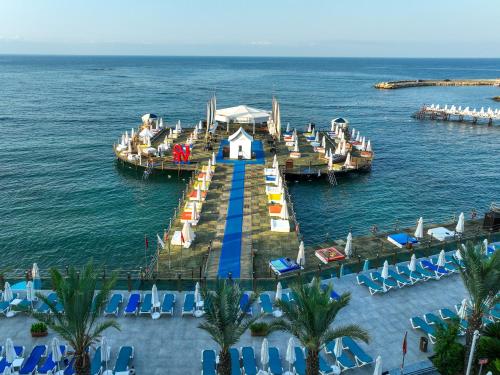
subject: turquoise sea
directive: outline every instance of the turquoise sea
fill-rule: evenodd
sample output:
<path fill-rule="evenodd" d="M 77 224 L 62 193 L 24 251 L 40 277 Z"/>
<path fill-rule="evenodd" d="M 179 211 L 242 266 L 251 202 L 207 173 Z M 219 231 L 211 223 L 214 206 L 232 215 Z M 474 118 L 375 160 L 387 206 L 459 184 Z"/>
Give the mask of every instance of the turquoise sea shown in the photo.
<path fill-rule="evenodd" d="M 367 234 L 374 223 L 381 229 L 412 225 L 420 215 L 428 222 L 446 221 L 461 211 L 485 211 L 491 202 L 500 200 L 500 127 L 414 120 L 410 117 L 423 103 L 500 107 L 490 97 L 500 94 L 500 87 L 421 88 L 381 91 L 371 88 L 376 81 L 421 78 L 494 78 L 500 76 L 500 59 L 471 60 L 439 59 L 364 59 L 184 57 L 0 56 L 0 269 L 27 268 L 36 261 L 42 266 L 81 264 L 92 258 L 110 268 L 138 268 L 144 260 L 144 234 L 151 240 L 165 227 L 185 185 L 184 181 L 163 176 L 144 181 L 134 174 L 123 171 L 115 165 L 112 145 L 123 131 L 137 125 L 143 113 L 152 112 L 162 116 L 170 123 L 181 120 L 184 125 L 197 123 L 204 115 L 206 102 L 215 88 L 219 107 L 245 104 L 270 109 L 272 94 L 279 97 L 283 122 L 299 128 L 311 121 L 326 127 L 333 117 L 344 116 L 371 141 L 376 155 L 371 173 L 341 179 L 333 190 L 327 183 L 291 183 L 291 191 L 305 241 L 309 244 L 328 238 L 344 237 L 351 228 L 354 235 Z"/>

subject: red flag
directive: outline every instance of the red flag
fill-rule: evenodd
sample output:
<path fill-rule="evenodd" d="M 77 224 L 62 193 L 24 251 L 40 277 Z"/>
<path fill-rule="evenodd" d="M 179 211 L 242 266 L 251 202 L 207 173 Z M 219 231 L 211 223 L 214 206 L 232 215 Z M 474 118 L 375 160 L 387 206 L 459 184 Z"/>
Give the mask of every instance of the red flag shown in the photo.
<path fill-rule="evenodd" d="M 145 234 L 145 248 L 148 249 L 149 244 L 147 236 Z"/>
<path fill-rule="evenodd" d="M 407 351 L 407 332 L 406 330 L 402 346 L 403 355 L 406 355 Z"/>
<path fill-rule="evenodd" d="M 181 243 L 184 243 L 185 242 L 184 237 L 182 231 L 181 232 Z"/>
<path fill-rule="evenodd" d="M 168 232 L 166 231 L 164 231 L 164 242 L 166 243 L 168 240 Z"/>

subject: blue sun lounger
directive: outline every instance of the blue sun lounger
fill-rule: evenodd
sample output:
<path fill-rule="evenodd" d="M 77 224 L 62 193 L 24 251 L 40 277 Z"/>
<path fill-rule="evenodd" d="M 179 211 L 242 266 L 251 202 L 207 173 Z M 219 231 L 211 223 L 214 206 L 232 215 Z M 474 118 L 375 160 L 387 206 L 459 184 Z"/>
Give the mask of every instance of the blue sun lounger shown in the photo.
<path fill-rule="evenodd" d="M 398 285 L 395 281 L 390 278 L 383 278 L 380 272 L 375 271 L 370 273 L 370 276 L 372 279 L 373 280 L 383 284 L 389 290 L 393 288 L 397 288 L 399 286 Z"/>
<path fill-rule="evenodd" d="M 74 375 L 75 373 L 74 365 L 75 359 L 75 357 L 72 357 L 72 358 L 65 369 L 64 370 L 63 374 L 66 375 Z"/>
<path fill-rule="evenodd" d="M 47 314 L 51 311 L 49 305 L 44 302 L 36 309 L 37 313 L 43 314 Z M 49 302 L 54 303 L 57 301 L 57 294 L 54 292 L 52 292 L 48 294 L 47 298 Z"/>
<path fill-rule="evenodd" d="M 387 290 L 384 291 L 383 287 L 379 284 L 376 283 L 371 279 L 367 276 L 363 274 L 359 274 L 358 276 L 357 274 L 357 281 L 359 285 L 363 285 L 367 287 L 368 288 L 371 295 L 373 295 L 377 293 L 385 293 Z"/>
<path fill-rule="evenodd" d="M 425 314 L 424 315 L 424 320 L 429 324 L 433 324 L 442 326 L 444 328 L 448 328 L 448 326 L 444 320 L 440 317 L 436 315 L 433 313 L 427 313 Z"/>
<path fill-rule="evenodd" d="M 202 370 L 201 374 L 204 375 L 216 375 L 216 352 L 213 350 L 204 349 L 206 350 L 202 350 L 201 357 L 202 366 Z"/>
<path fill-rule="evenodd" d="M 164 294 L 160 310 L 160 315 L 167 314 L 173 316 L 174 312 L 175 299 L 175 295 L 171 293 L 168 293 Z"/>
<path fill-rule="evenodd" d="M 47 349 L 47 345 L 36 345 L 32 350 L 30 354 L 19 371 L 19 374 L 23 375 L 32 374 L 35 370 L 42 357 L 46 356 Z"/>
<path fill-rule="evenodd" d="M 264 314 L 273 314 L 274 308 L 273 310 L 273 305 L 270 297 L 267 293 L 263 293 L 259 295 L 259 300 L 261 308 L 261 312 Z"/>
<path fill-rule="evenodd" d="M 269 370 L 270 374 L 275 375 L 282 375 L 283 373 L 283 369 L 281 363 L 281 359 L 279 351 L 279 349 L 275 347 L 269 347 L 268 354 L 269 352 Z"/>
<path fill-rule="evenodd" d="M 334 290 L 332 290 L 330 294 L 330 298 L 331 300 L 335 300 L 337 301 L 339 300 L 341 296 Z"/>
<path fill-rule="evenodd" d="M 57 366 L 57 364 L 53 359 L 53 353 L 51 352 L 46 359 L 42 365 L 37 367 L 36 372 L 36 374 L 45 374 L 50 373 L 48 372 L 54 373 Z M 64 356 L 68 347 L 65 345 L 60 345 L 60 350 L 62 355 Z"/>
<path fill-rule="evenodd" d="M 243 293 L 240 300 L 240 311 L 244 312 L 247 314 L 252 315 L 252 308 L 250 304 L 249 303 L 250 298 L 248 294 L 247 293 Z"/>
<path fill-rule="evenodd" d="M 140 293 L 132 293 L 129 297 L 128 302 L 125 308 L 123 313 L 125 316 L 128 315 L 137 315 L 140 302 L 141 302 L 141 298 Z"/>
<path fill-rule="evenodd" d="M 445 260 L 446 258 L 447 263 L 451 264 L 456 267 L 464 268 L 465 266 L 464 262 L 463 261 L 458 259 L 453 255 L 445 255 Z"/>
<path fill-rule="evenodd" d="M 144 299 L 142 303 L 141 304 L 139 312 L 140 315 L 149 314 L 151 313 L 152 309 L 152 295 L 151 293 L 147 293 L 144 295 Z"/>
<path fill-rule="evenodd" d="M 306 362 L 304 352 L 302 348 L 297 346 L 294 348 L 295 354 L 295 361 L 293 365 L 296 374 L 299 375 L 306 375 Z"/>
<path fill-rule="evenodd" d="M 193 293 L 186 293 L 184 296 L 184 302 L 183 304 L 181 316 L 185 315 L 183 314 L 188 314 L 193 315 L 195 306 L 195 302 L 194 295 Z"/>
<path fill-rule="evenodd" d="M 396 281 L 398 287 L 400 288 L 405 286 L 412 285 L 412 283 L 409 279 L 393 270 L 394 269 L 389 269 L 388 274 L 390 278 Z"/>
<path fill-rule="evenodd" d="M 104 316 L 110 315 L 114 315 L 118 317 L 119 309 L 123 301 L 123 295 L 120 293 L 114 293 L 111 297 L 106 306 L 104 312 Z"/>
<path fill-rule="evenodd" d="M 319 371 L 321 375 L 324 375 L 333 374 L 333 370 L 332 366 L 328 364 L 328 363 L 324 357 L 320 352 L 319 355 Z"/>
<path fill-rule="evenodd" d="M 229 350 L 231 365 L 231 375 L 241 375 L 240 361 L 239 352 L 236 348 L 230 348 Z"/>
<path fill-rule="evenodd" d="M 458 269 L 454 264 L 447 261 L 445 263 L 443 267 L 446 270 L 450 273 L 458 272 Z M 431 259 L 430 257 L 430 262 L 436 266 L 437 268 L 437 265 L 438 257 L 432 257 Z M 445 255 L 445 260 L 446 260 L 446 256 Z"/>
<path fill-rule="evenodd" d="M 254 351 L 252 347 L 242 347 L 241 350 L 243 364 L 244 374 L 247 375 L 257 375 L 258 370 Z"/>
<path fill-rule="evenodd" d="M 351 352 L 354 357 L 356 362 L 359 367 L 372 363 L 374 362 L 373 358 L 364 351 L 355 340 L 348 336 L 342 337 L 342 343 L 343 347 L 347 349 Z"/>
<path fill-rule="evenodd" d="M 439 310 L 439 313 L 442 319 L 446 320 L 449 319 L 457 319 L 458 317 L 458 315 L 453 311 L 447 308 L 443 308 Z"/>
<path fill-rule="evenodd" d="M 3 373 L 6 367 L 9 367 L 11 364 L 7 362 L 7 360 L 5 356 L 3 356 L 0 360 L 0 373 Z M 25 348 L 24 346 L 14 346 L 14 349 L 16 353 L 17 357 L 22 357 L 24 356 Z"/>
<path fill-rule="evenodd" d="M 437 266 L 428 260 L 425 260 L 425 259 L 420 261 L 422 267 L 430 271 L 435 273 L 437 279 L 441 278 L 443 276 L 448 275 L 451 273 L 443 267 L 441 267 Z"/>
<path fill-rule="evenodd" d="M 403 275 L 407 277 L 412 283 L 413 284 L 419 281 L 424 281 L 428 279 L 429 278 L 425 276 L 416 271 L 412 272 L 408 267 L 408 265 L 398 265 L 396 268 L 398 273 Z"/>
<path fill-rule="evenodd" d="M 101 358 L 101 348 L 102 347 L 98 346 L 95 352 L 91 362 L 90 374 L 93 375 L 99 375 L 101 372 L 103 368 L 103 362 Z"/>
<path fill-rule="evenodd" d="M 114 373 L 120 372 L 124 372 L 128 371 L 129 367 L 129 365 L 134 356 L 134 347 L 132 346 L 122 346 L 119 350 L 117 358 L 115 364 L 114 369 Z"/>
<path fill-rule="evenodd" d="M 439 279 L 435 273 L 423 267 L 419 264 L 417 264 L 416 267 L 416 271 L 428 279 Z"/>
<path fill-rule="evenodd" d="M 334 353 L 335 345 L 335 341 L 330 341 L 325 347 L 325 351 L 331 355 L 335 359 L 336 363 L 341 369 L 345 370 L 355 368 L 357 367 L 356 362 L 355 362 L 343 351 L 341 355 L 337 358 Z"/>
<path fill-rule="evenodd" d="M 410 318 L 410 322 L 414 330 L 415 329 L 419 329 L 421 330 L 428 335 L 430 341 L 434 344 L 436 339 L 435 334 L 436 336 L 436 331 L 434 327 L 425 322 L 422 318 L 417 316 L 418 317 L 414 317 Z"/>

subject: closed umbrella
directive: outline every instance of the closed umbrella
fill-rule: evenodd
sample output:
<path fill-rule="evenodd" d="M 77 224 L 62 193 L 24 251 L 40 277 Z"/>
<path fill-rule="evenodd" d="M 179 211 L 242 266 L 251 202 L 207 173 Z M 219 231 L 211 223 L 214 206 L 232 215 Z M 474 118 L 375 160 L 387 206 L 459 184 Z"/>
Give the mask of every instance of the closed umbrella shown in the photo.
<path fill-rule="evenodd" d="M 273 166 L 273 168 L 277 168 L 278 166 L 277 155 L 275 154 L 273 158 L 272 168 Z"/>
<path fill-rule="evenodd" d="M 291 371 L 291 367 L 294 363 L 296 359 L 294 347 L 295 346 L 293 337 L 289 337 L 291 338 L 288 340 L 287 350 L 286 351 L 286 356 L 285 358 L 286 360 L 289 364 L 289 371 Z"/>
<path fill-rule="evenodd" d="M 3 299 L 5 302 L 9 302 L 13 300 L 13 295 L 10 284 L 9 282 L 5 282 L 4 288 Z"/>
<path fill-rule="evenodd" d="M 414 235 L 417 239 L 421 239 L 424 237 L 423 230 L 423 219 L 421 216 L 418 220 L 416 229 Z"/>
<path fill-rule="evenodd" d="M 382 359 L 380 355 L 376 358 L 375 366 L 374 370 L 373 375 L 382 375 Z"/>
<path fill-rule="evenodd" d="M 105 373 L 107 373 L 108 366 L 108 362 L 110 359 L 110 354 L 109 345 L 107 344 L 107 340 L 105 336 L 102 336 L 100 345 L 101 355 L 101 361 L 104 362 L 105 362 L 105 369 L 106 369 Z"/>
<path fill-rule="evenodd" d="M 344 163 L 345 168 L 346 167 L 350 167 L 351 165 L 351 153 L 349 152 L 348 151 L 346 159 Z"/>
<path fill-rule="evenodd" d="M 460 310 L 459 308 L 458 315 L 461 320 L 466 320 L 467 318 L 467 300 L 464 298 L 461 303 Z"/>
<path fill-rule="evenodd" d="M 152 289 L 152 297 L 151 301 L 153 309 L 154 308 L 158 308 L 160 305 L 159 297 L 157 288 L 156 284 L 153 284 Z"/>
<path fill-rule="evenodd" d="M 362 137 L 362 141 L 361 148 L 362 151 L 365 151 L 366 149 L 365 137 Z"/>
<path fill-rule="evenodd" d="M 335 154 L 340 155 L 342 151 L 341 146 L 341 142 L 338 142 L 335 150 Z"/>
<path fill-rule="evenodd" d="M 322 148 L 325 148 L 326 146 L 326 138 L 324 135 L 322 139 L 322 145 L 321 143 Z"/>
<path fill-rule="evenodd" d="M 488 255 L 488 240 L 485 238 L 483 241 L 483 245 L 485 253 L 485 255 Z"/>
<path fill-rule="evenodd" d="M 345 155 L 347 154 L 346 142 L 344 140 L 343 142 L 342 140 L 341 145 L 342 143 L 341 150 L 340 154 Z"/>
<path fill-rule="evenodd" d="M 5 357 L 7 361 L 7 363 L 12 364 L 17 357 L 16 351 L 15 350 L 14 345 L 11 339 L 9 338 L 7 338 L 5 345 Z"/>
<path fill-rule="evenodd" d="M 284 220 L 288 220 L 289 218 L 288 208 L 286 203 L 282 205 L 282 208 L 280 214 L 280 218 Z"/>
<path fill-rule="evenodd" d="M 196 201 L 192 202 L 192 211 L 191 220 L 195 222 L 198 220 L 199 220 L 199 215 L 197 209 Z"/>
<path fill-rule="evenodd" d="M 445 263 L 446 263 L 445 256 L 445 251 L 443 250 L 441 250 L 439 254 L 438 260 L 437 262 L 437 266 L 440 267 L 444 267 Z"/>
<path fill-rule="evenodd" d="M 335 341 L 334 352 L 335 357 L 337 358 L 341 356 L 342 354 L 343 349 L 342 344 L 341 338 L 337 338 Z"/>
<path fill-rule="evenodd" d="M 300 266 L 304 267 L 305 265 L 305 250 L 303 241 L 301 241 L 299 245 L 299 249 L 297 257 L 297 264 Z"/>
<path fill-rule="evenodd" d="M 389 275 L 388 273 L 389 269 L 389 265 L 387 260 L 385 260 L 383 266 L 382 272 L 381 273 L 381 277 L 384 279 L 388 279 Z"/>
<path fill-rule="evenodd" d="M 349 232 L 346 243 L 344 251 L 346 258 L 350 258 L 350 257 L 352 254 L 352 236 L 351 232 Z"/>
<path fill-rule="evenodd" d="M 339 272 L 339 277 L 344 276 L 344 264 L 341 264 Z"/>
<path fill-rule="evenodd" d="M 366 151 L 371 152 L 372 152 L 372 148 L 370 140 L 369 139 L 366 147 Z"/>
<path fill-rule="evenodd" d="M 201 190 L 206 191 L 207 189 L 207 185 L 206 174 L 206 172 L 203 176 L 201 187 Z"/>
<path fill-rule="evenodd" d="M 32 279 L 34 282 L 34 288 L 37 289 L 41 289 L 41 282 L 39 268 L 37 264 L 38 263 L 33 263 L 32 269 L 31 272 Z"/>
<path fill-rule="evenodd" d="M 290 125 L 291 124 L 287 123 L 286 128 L 286 132 L 289 133 L 290 131 Z"/>
<path fill-rule="evenodd" d="M 261 363 L 263 368 L 266 368 L 268 363 L 269 363 L 269 357 L 268 348 L 269 350 L 268 342 L 267 338 L 264 338 L 261 348 Z"/>
<path fill-rule="evenodd" d="M 299 152 L 299 146 L 297 138 L 295 141 L 294 149 L 293 151 L 295 152 Z"/>
<path fill-rule="evenodd" d="M 417 263 L 415 254 L 412 254 L 408 268 L 411 272 L 415 272 L 416 271 L 416 267 Z"/>
<path fill-rule="evenodd" d="M 182 234 L 184 238 L 184 243 L 186 243 L 190 244 L 194 239 L 194 234 L 192 230 L 191 226 L 189 222 L 185 222 L 182 229 Z"/>
<path fill-rule="evenodd" d="M 212 165 L 215 166 L 216 164 L 216 159 L 215 152 L 213 152 L 212 155 Z"/>
<path fill-rule="evenodd" d="M 201 190 L 201 186 L 199 183 L 197 187 L 196 197 L 196 201 L 201 201 L 202 199 Z"/>
<path fill-rule="evenodd" d="M 320 132 L 316 133 L 315 140 L 315 142 L 319 143 L 319 133 Z"/>
<path fill-rule="evenodd" d="M 463 260 L 461 253 L 459 249 L 458 248 L 455 252 L 455 258 L 460 261 Z"/>
<path fill-rule="evenodd" d="M 13 374 L 12 370 L 13 371 L 11 366 L 6 367 L 8 366 L 6 366 L 4 369 L 3 373 L 1 374 L 4 375 L 13 375 Z"/>
<path fill-rule="evenodd" d="M 29 302 L 33 302 L 35 299 L 35 294 L 34 285 L 32 281 L 28 281 L 26 285 L 26 298 Z"/>
<path fill-rule="evenodd" d="M 59 369 L 59 363 L 62 359 L 62 354 L 59 341 L 57 337 L 54 337 L 51 342 L 51 345 L 52 359 L 56 364 L 57 365 L 57 369 Z"/>
<path fill-rule="evenodd" d="M 369 264 L 369 260 L 367 258 L 364 262 L 363 269 L 364 272 L 368 271 L 370 266 Z"/>
<path fill-rule="evenodd" d="M 282 299 L 282 287 L 281 282 L 278 282 L 276 289 L 275 300 L 277 301 Z"/>
<path fill-rule="evenodd" d="M 459 216 L 458 223 L 457 221 L 456 230 L 455 228 L 456 233 L 463 234 L 464 232 L 464 223 L 465 219 L 464 217 L 464 213 L 462 212 Z"/>
<path fill-rule="evenodd" d="M 199 282 L 196 282 L 195 287 L 194 298 L 195 296 L 195 303 L 197 307 L 200 301 L 201 302 L 200 284 Z"/>

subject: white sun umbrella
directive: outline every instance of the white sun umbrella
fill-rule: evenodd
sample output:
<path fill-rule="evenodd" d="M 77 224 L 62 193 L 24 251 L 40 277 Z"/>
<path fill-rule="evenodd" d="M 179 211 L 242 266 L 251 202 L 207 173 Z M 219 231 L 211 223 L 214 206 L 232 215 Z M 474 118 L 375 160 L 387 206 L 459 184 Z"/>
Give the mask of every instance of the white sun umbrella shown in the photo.
<path fill-rule="evenodd" d="M 467 319 L 467 299 L 464 298 L 461 303 L 461 305 L 458 312 L 458 315 L 461 320 L 463 320 Z"/>
<path fill-rule="evenodd" d="M 202 199 L 201 189 L 201 185 L 199 184 L 198 183 L 196 194 L 196 201 L 201 201 Z"/>
<path fill-rule="evenodd" d="M 352 128 L 351 135 L 352 138 L 356 137 L 355 136 L 356 131 L 355 128 Z"/>
<path fill-rule="evenodd" d="M 110 354 L 109 345 L 107 344 L 107 340 L 105 336 L 103 336 L 102 335 L 100 344 L 101 356 L 101 361 L 104 362 L 105 362 L 105 369 L 107 373 L 108 360 L 109 361 L 110 359 Z"/>
<path fill-rule="evenodd" d="M 273 168 L 277 168 L 278 166 L 277 155 L 275 154 L 273 158 L 272 168 L 273 166 Z"/>
<path fill-rule="evenodd" d="M 365 137 L 362 138 L 361 150 L 363 151 L 367 150 L 366 149 Z"/>
<path fill-rule="evenodd" d="M 186 243 L 191 242 L 194 240 L 194 235 L 193 231 L 189 222 L 185 222 L 182 229 L 182 234 L 184 238 L 184 242 Z"/>
<path fill-rule="evenodd" d="M 32 279 L 34 282 L 34 288 L 37 289 L 41 289 L 41 281 L 39 269 L 37 263 L 33 263 L 33 264 L 31 272 Z"/>
<path fill-rule="evenodd" d="M 346 143 L 344 140 L 340 143 L 342 143 L 341 151 L 340 154 L 342 155 L 346 155 L 347 153 Z"/>
<path fill-rule="evenodd" d="M 13 342 L 10 338 L 7 338 L 5 345 L 5 357 L 8 363 L 12 363 L 17 357 Z"/>
<path fill-rule="evenodd" d="M 415 254 L 412 254 L 408 268 L 411 272 L 415 272 L 416 270 L 417 261 L 416 258 Z"/>
<path fill-rule="evenodd" d="M 26 298 L 29 302 L 33 302 L 35 299 L 35 295 L 34 284 L 32 281 L 28 281 L 26 285 Z"/>
<path fill-rule="evenodd" d="M 275 297 L 275 301 L 281 300 L 282 298 L 282 286 L 281 282 L 278 282 L 276 289 Z"/>
<path fill-rule="evenodd" d="M 13 299 L 13 295 L 11 287 L 9 282 L 5 282 L 4 288 L 3 299 L 5 302 L 9 302 Z"/>
<path fill-rule="evenodd" d="M 488 253 L 488 241 L 486 237 L 483 241 L 483 245 L 485 253 L 486 256 Z"/>
<path fill-rule="evenodd" d="M 338 142 L 335 150 L 335 154 L 340 155 L 342 151 L 341 144 L 341 142 Z"/>
<path fill-rule="evenodd" d="M 347 167 L 351 166 L 351 153 L 349 152 L 348 151 L 346 159 L 344 163 L 344 166 Z"/>
<path fill-rule="evenodd" d="M 382 359 L 380 355 L 376 358 L 375 366 L 374 370 L 373 375 L 382 375 Z"/>
<path fill-rule="evenodd" d="M 268 351 L 269 347 L 267 338 L 264 338 L 262 343 L 261 350 L 261 363 L 263 368 L 266 368 L 268 363 L 269 363 L 269 355 Z"/>
<path fill-rule="evenodd" d="M 346 257 L 349 258 L 352 254 L 352 234 L 353 233 L 349 232 L 347 238 L 345 247 L 344 252 Z"/>
<path fill-rule="evenodd" d="M 128 153 L 131 154 L 132 152 L 132 144 L 130 140 L 128 143 Z"/>
<path fill-rule="evenodd" d="M 330 171 L 333 167 L 333 156 L 334 155 L 330 154 L 328 160 L 328 168 Z"/>
<path fill-rule="evenodd" d="M 207 185 L 206 172 L 203 176 L 201 187 L 201 190 L 206 191 L 207 189 Z"/>
<path fill-rule="evenodd" d="M 461 253 L 459 249 L 456 250 L 454 256 L 455 254 L 456 259 L 460 261 L 463 260 Z"/>
<path fill-rule="evenodd" d="M 389 265 L 387 260 L 385 260 L 383 266 L 382 272 L 381 273 L 381 277 L 384 279 L 388 279 L 389 277 Z"/>
<path fill-rule="evenodd" d="M 152 289 L 152 296 L 151 301 L 153 309 L 154 308 L 158 308 L 160 305 L 158 290 L 156 284 L 153 284 Z"/>
<path fill-rule="evenodd" d="M 342 354 L 343 348 L 341 339 L 340 337 L 335 340 L 334 350 L 334 354 L 336 358 L 339 358 Z"/>
<path fill-rule="evenodd" d="M 169 133 L 168 137 L 171 138 L 172 138 L 172 133 L 173 135 L 172 128 L 169 128 Z"/>
<path fill-rule="evenodd" d="M 195 287 L 195 291 L 194 293 L 195 303 L 197 307 L 201 301 L 200 285 L 199 282 L 196 282 Z"/>
<path fill-rule="evenodd" d="M 372 149 L 370 140 L 368 140 L 366 148 L 366 151 L 371 152 L 372 152 Z"/>
<path fill-rule="evenodd" d="M 360 133 L 358 130 L 356 137 L 356 139 L 355 139 L 358 143 L 360 140 L 360 136 L 361 138 Z"/>
<path fill-rule="evenodd" d="M 305 249 L 303 241 L 301 241 L 299 245 L 299 249 L 297 257 L 297 264 L 298 264 L 303 267 L 305 266 Z"/>
<path fill-rule="evenodd" d="M 196 201 L 193 201 L 192 204 L 192 212 L 191 219 L 192 221 L 196 221 L 199 220 L 199 214 L 198 214 Z"/>
<path fill-rule="evenodd" d="M 437 266 L 440 267 L 444 267 L 445 263 L 446 263 L 445 256 L 445 251 L 443 250 L 441 250 L 438 257 Z"/>
<path fill-rule="evenodd" d="M 286 356 L 285 358 L 286 360 L 289 364 L 289 371 L 291 374 L 291 368 L 293 364 L 294 364 L 296 360 L 295 351 L 295 345 L 293 337 L 290 337 L 288 341 L 287 349 L 286 352 Z"/>
<path fill-rule="evenodd" d="M 131 138 L 134 138 L 135 134 L 135 131 L 133 127 L 131 130 Z"/>
<path fill-rule="evenodd" d="M 282 205 L 282 208 L 280 214 L 280 218 L 284 220 L 288 220 L 289 218 L 289 214 L 287 205 L 286 203 Z"/>
<path fill-rule="evenodd" d="M 458 233 L 463 234 L 464 232 L 464 223 L 465 219 L 464 217 L 464 213 L 462 212 L 459 216 L 459 217 L 455 230 Z"/>
<path fill-rule="evenodd" d="M 294 152 L 299 152 L 299 147 L 298 140 L 295 141 Z"/>
<path fill-rule="evenodd" d="M 216 164 L 216 159 L 215 152 L 213 152 L 212 155 L 212 165 L 215 166 Z"/>
<path fill-rule="evenodd" d="M 311 136 L 315 136 L 316 134 L 314 127 L 311 132 Z"/>
<path fill-rule="evenodd" d="M 290 131 L 290 125 L 291 124 L 287 123 L 286 130 L 287 133 L 291 132 Z"/>
<path fill-rule="evenodd" d="M 146 140 L 148 148 L 149 147 L 151 147 L 151 138 L 148 136 Z"/>
<path fill-rule="evenodd" d="M 326 137 L 324 136 L 323 135 L 322 140 L 321 147 L 324 148 L 326 147 Z"/>
<path fill-rule="evenodd" d="M 51 347 L 52 356 L 52 360 L 56 363 L 57 367 L 58 370 L 59 368 L 59 363 L 62 359 L 63 358 L 60 346 L 60 343 L 57 337 L 53 337 L 50 347 Z"/>
<path fill-rule="evenodd" d="M 3 371 L 2 375 L 12 375 L 14 374 L 11 366 L 6 366 Z"/>
<path fill-rule="evenodd" d="M 421 239 L 424 237 L 423 230 L 423 217 L 420 217 L 418 220 L 416 229 L 414 235 L 417 239 Z"/>
<path fill-rule="evenodd" d="M 315 142 L 318 142 L 319 144 L 319 132 L 317 132 L 315 136 Z"/>
<path fill-rule="evenodd" d="M 211 166 L 212 166 L 211 162 L 211 158 L 209 158 L 208 161 L 207 166 L 207 170 L 209 174 L 211 171 Z"/>

